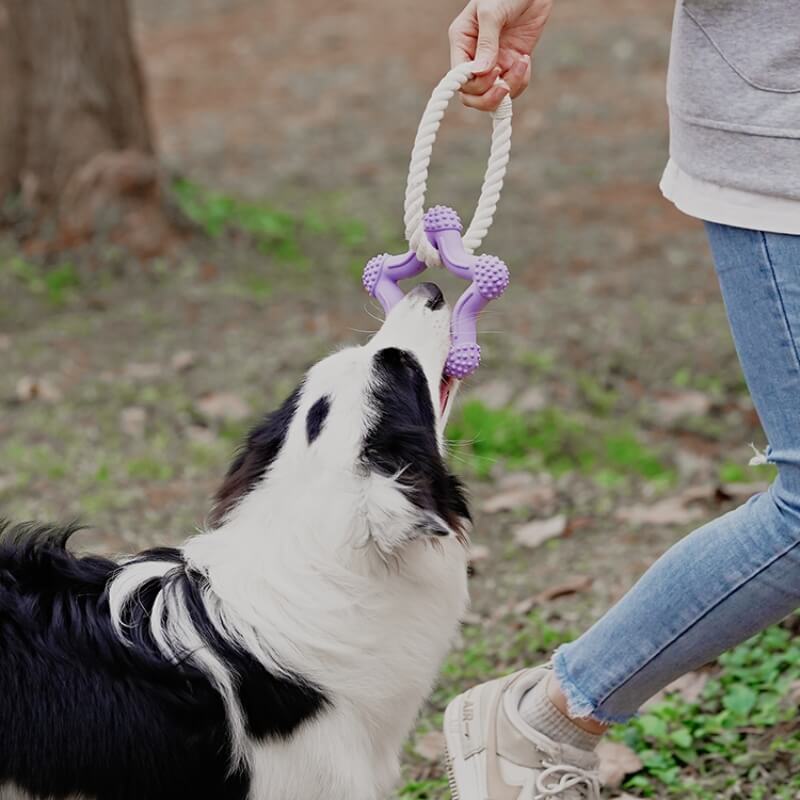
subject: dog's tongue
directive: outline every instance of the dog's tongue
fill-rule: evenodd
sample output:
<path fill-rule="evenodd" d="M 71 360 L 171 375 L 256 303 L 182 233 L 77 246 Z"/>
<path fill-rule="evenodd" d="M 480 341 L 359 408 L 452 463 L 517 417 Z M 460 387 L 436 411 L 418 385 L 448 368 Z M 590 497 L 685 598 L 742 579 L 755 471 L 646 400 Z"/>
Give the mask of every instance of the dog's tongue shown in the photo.
<path fill-rule="evenodd" d="M 440 383 L 440 410 L 442 414 L 445 411 L 452 386 L 453 378 L 447 376 L 443 376 Z"/>

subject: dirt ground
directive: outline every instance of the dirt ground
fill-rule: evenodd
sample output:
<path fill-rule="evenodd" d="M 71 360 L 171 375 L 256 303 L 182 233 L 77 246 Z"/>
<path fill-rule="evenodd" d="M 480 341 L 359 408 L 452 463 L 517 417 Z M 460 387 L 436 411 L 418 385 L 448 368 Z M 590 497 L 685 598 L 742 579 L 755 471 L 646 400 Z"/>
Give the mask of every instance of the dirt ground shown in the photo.
<path fill-rule="evenodd" d="M 161 153 L 169 169 L 201 185 L 278 206 L 306 219 L 310 209 L 341 226 L 297 234 L 310 262 L 300 269 L 230 236 L 191 248 L 180 261 L 133 268 L 112 248 L 98 264 L 80 268 L 81 291 L 54 298 L 21 288 L 0 293 L 0 511 L 14 518 L 80 517 L 91 524 L 79 544 L 113 552 L 182 539 L 203 521 L 211 493 L 247 423 L 280 400 L 308 364 L 339 343 L 358 341 L 377 324 L 360 288 L 357 268 L 376 252 L 400 248 L 403 184 L 415 128 L 431 87 L 447 67 L 446 30 L 459 2 L 336 0 L 134 0 L 133 5 Z M 747 491 L 714 492 L 721 480 L 760 481 L 765 476 L 745 469 L 751 442 L 764 443 L 737 365 L 702 227 L 669 207 L 656 188 L 668 147 L 664 81 L 672 10 L 671 2 L 560 0 L 534 61 L 534 82 L 515 106 L 512 160 L 497 218 L 484 247 L 509 263 L 513 287 L 483 321 L 484 364 L 461 398 L 525 413 L 555 408 L 629 430 L 667 465 L 671 480 L 659 484 L 632 474 L 609 489 L 587 473 L 532 477 L 547 489 L 541 502 L 490 514 L 481 509 L 505 487 L 520 484 L 519 469 L 500 461 L 484 472 L 464 466 L 477 513 L 474 541 L 478 547 L 469 624 L 492 642 L 520 640 L 521 646 L 488 666 L 493 673 L 544 657 L 552 643 L 541 631 L 578 632 L 615 601 L 657 555 Z M 435 150 L 430 201 L 451 204 L 469 217 L 485 164 L 490 121 L 453 103 Z M 441 797 L 439 764 L 412 748 L 406 757 L 405 778 L 424 787 L 404 797 Z M 561 514 L 570 521 L 562 536 L 537 549 L 522 548 L 512 536 L 516 526 Z M 680 498 L 697 486 L 695 513 L 657 512 L 644 524 L 621 520 L 620 509 L 651 507 L 662 497 Z M 444 685 L 447 692 L 478 679 L 481 661 L 473 672 L 451 668 Z M 420 735 L 436 724 L 443 700 L 440 693 L 421 722 Z M 551 600 L 539 595 L 577 577 L 578 590 Z M 339 232 L 356 218 L 367 231 L 353 243 Z M 537 627 L 529 640 L 518 638 L 529 611 Z M 10 243 L 0 241 L 0 256 L 11 257 Z"/>

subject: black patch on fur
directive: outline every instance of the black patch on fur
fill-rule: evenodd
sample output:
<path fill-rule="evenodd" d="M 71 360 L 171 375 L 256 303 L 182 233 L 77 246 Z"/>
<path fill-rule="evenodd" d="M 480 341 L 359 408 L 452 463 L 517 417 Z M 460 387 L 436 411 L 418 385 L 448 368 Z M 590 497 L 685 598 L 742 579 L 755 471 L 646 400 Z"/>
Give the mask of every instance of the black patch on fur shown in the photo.
<path fill-rule="evenodd" d="M 322 396 L 315 402 L 309 410 L 306 420 L 306 426 L 308 443 L 311 444 L 320 434 L 330 410 L 330 401 L 328 396 Z"/>
<path fill-rule="evenodd" d="M 302 388 L 302 384 L 296 388 L 279 409 L 269 415 L 258 425 L 252 429 L 229 469 L 223 483 L 215 495 L 213 507 L 209 518 L 210 526 L 218 526 L 241 498 L 251 491 L 254 486 L 265 474 L 278 455 L 283 445 L 290 425 L 296 412 Z"/>
<path fill-rule="evenodd" d="M 63 797 L 72 794 L 105 800 L 246 800 L 250 779 L 245 770 L 230 774 L 229 734 L 223 701 L 204 675 L 186 663 L 173 664 L 161 657 L 149 632 L 151 609 L 158 590 L 181 591 L 199 634 L 238 678 L 239 695 L 250 733 L 255 738 L 284 737 L 321 710 L 327 701 L 321 693 L 304 683 L 272 675 L 248 654 L 222 638 L 207 618 L 201 599 L 205 578 L 187 570 L 179 550 L 161 548 L 140 554 L 137 559 L 175 562 L 166 577 L 145 582 L 127 608 L 126 630 L 133 645 L 124 646 L 111 625 L 106 587 L 120 566 L 99 557 L 76 557 L 65 548 L 76 527 L 8 526 L 0 522 L 0 786 L 11 782 L 37 797 Z"/>
<path fill-rule="evenodd" d="M 430 389 L 421 366 L 412 353 L 396 348 L 386 348 L 376 354 L 373 367 L 375 381 L 371 390 L 373 406 L 377 412 L 364 443 L 362 458 L 367 467 L 389 477 L 401 471 L 400 481 L 409 500 L 422 510 L 438 515 L 459 535 L 463 534 L 464 523 L 471 519 L 462 483 L 449 470 L 440 453 L 436 437 L 435 418 Z"/>

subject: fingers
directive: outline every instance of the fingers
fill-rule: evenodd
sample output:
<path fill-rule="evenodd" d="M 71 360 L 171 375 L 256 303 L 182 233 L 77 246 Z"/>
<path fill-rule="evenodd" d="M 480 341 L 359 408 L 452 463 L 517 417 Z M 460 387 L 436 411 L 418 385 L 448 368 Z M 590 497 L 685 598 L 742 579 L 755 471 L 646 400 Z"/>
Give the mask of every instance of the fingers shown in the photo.
<path fill-rule="evenodd" d="M 530 81 L 531 73 L 531 60 L 529 56 L 525 55 L 514 58 L 508 67 L 503 73 L 500 66 L 495 67 L 492 71 L 484 75 L 477 76 L 465 84 L 460 91 L 463 104 L 468 107 L 486 111 L 495 110 L 507 93 L 511 95 L 512 99 L 520 95 L 527 87 Z M 501 82 L 496 82 L 498 77 L 501 77 Z"/>
<path fill-rule="evenodd" d="M 512 99 L 520 95 L 527 87 L 530 81 L 531 75 L 531 58 L 527 55 L 523 55 L 514 60 L 509 69 L 503 73 L 502 78 L 508 85 L 510 90 L 510 95 Z"/>
<path fill-rule="evenodd" d="M 477 76 L 466 82 L 461 88 L 462 94 L 477 95 L 483 95 L 493 86 L 496 80 L 500 75 L 501 71 L 500 67 L 496 66 L 489 72 L 483 75 Z"/>
<path fill-rule="evenodd" d="M 468 4 L 454 20 L 450 26 L 448 33 L 450 44 L 451 66 L 454 67 L 459 64 L 473 60 L 478 32 L 478 27 L 475 9 L 475 0 L 471 0 Z"/>
<path fill-rule="evenodd" d="M 510 90 L 507 84 L 501 82 L 494 85 L 487 91 L 481 95 L 462 94 L 461 99 L 465 106 L 483 111 L 493 111 L 498 107 L 505 96 L 508 95 Z"/>
<path fill-rule="evenodd" d="M 500 35 L 502 24 L 498 8 L 493 6 L 487 11 L 484 6 L 479 6 L 477 11 L 478 31 L 475 55 L 475 75 L 487 74 L 497 62 Z"/>

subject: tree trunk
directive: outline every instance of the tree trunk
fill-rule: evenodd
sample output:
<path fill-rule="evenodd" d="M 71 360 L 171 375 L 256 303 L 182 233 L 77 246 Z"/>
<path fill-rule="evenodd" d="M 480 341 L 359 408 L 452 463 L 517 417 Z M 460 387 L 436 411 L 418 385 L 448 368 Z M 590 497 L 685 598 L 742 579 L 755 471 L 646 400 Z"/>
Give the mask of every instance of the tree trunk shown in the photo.
<path fill-rule="evenodd" d="M 109 201 L 115 218 L 112 227 L 119 228 L 131 214 L 131 198 L 137 198 L 134 213 L 141 223 L 142 203 L 160 205 L 160 188 L 143 82 L 131 33 L 127 0 L 0 0 L 0 200 L 17 192 L 26 211 L 39 220 L 55 220 L 59 235 L 74 239 L 94 235 L 99 215 L 109 224 Z M 123 197 L 123 206 L 113 204 Z"/>

